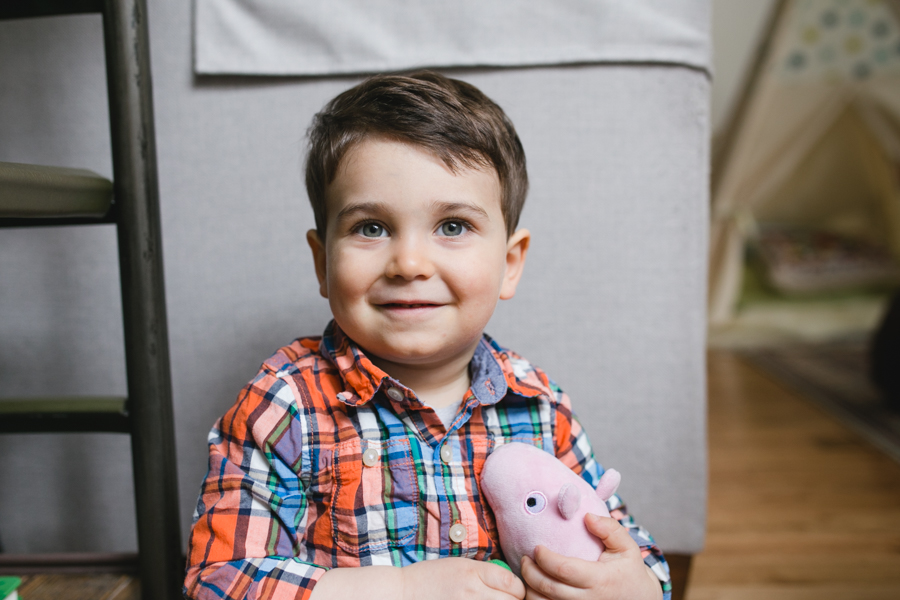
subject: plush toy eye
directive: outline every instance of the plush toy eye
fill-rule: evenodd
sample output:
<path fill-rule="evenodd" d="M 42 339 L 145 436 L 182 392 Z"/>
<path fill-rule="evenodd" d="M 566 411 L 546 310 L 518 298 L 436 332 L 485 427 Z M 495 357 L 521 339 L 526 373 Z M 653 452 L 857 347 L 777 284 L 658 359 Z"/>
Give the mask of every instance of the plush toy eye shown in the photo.
<path fill-rule="evenodd" d="M 535 491 L 528 494 L 525 501 L 525 510 L 530 513 L 537 514 L 543 511 L 546 506 L 546 497 L 540 492 Z"/>

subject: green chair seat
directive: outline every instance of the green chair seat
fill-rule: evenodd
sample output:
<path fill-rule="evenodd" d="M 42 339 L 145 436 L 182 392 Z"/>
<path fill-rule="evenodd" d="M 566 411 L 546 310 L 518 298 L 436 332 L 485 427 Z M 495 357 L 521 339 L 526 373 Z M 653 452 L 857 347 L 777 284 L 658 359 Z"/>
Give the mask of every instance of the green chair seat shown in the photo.
<path fill-rule="evenodd" d="M 0 162 L 0 218 L 102 217 L 108 213 L 112 203 L 113 185 L 110 180 L 88 170 Z"/>
<path fill-rule="evenodd" d="M 0 398 L 0 433 L 82 432 L 128 432 L 130 428 L 127 407 L 127 399 L 123 397 L 102 396 L 64 397 Z"/>

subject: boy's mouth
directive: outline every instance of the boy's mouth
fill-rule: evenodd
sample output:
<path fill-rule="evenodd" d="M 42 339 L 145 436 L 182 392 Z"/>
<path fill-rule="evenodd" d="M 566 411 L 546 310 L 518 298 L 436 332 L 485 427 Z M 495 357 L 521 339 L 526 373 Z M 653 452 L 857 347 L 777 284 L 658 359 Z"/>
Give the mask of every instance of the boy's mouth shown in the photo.
<path fill-rule="evenodd" d="M 413 302 L 409 303 L 405 302 L 394 302 L 390 303 L 384 303 L 379 306 L 386 308 L 405 309 L 422 308 L 435 307 L 440 305 L 436 303 L 420 302 Z"/>

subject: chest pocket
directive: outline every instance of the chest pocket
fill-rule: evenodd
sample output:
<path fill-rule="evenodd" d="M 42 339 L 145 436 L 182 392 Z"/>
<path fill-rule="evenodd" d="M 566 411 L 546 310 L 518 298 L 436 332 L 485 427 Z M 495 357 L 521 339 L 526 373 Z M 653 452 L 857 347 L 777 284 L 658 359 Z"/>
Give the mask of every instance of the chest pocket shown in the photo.
<path fill-rule="evenodd" d="M 544 450 L 544 440 L 542 435 L 528 431 L 527 433 L 515 435 L 491 435 L 488 455 L 501 446 L 514 442 L 527 444 Z"/>
<path fill-rule="evenodd" d="M 331 509 L 334 538 L 341 549 L 356 555 L 380 551 L 390 547 L 404 546 L 414 540 L 418 527 L 418 488 L 416 474 L 408 439 L 402 438 L 390 440 L 366 440 L 354 439 L 337 445 L 334 449 L 333 471 L 334 475 Z"/>

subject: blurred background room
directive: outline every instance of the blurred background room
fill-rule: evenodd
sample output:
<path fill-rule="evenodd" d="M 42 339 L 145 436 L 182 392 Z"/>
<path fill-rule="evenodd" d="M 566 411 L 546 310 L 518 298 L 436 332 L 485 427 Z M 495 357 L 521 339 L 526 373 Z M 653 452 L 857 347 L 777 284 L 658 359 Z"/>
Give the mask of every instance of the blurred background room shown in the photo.
<path fill-rule="evenodd" d="M 900 275 L 900 3 L 857 0 L 713 0 L 714 79 L 712 89 L 712 148 L 709 316 L 710 505 L 706 549 L 694 563 L 688 598 L 893 598 L 900 595 L 900 393 L 900 334 L 897 293 Z"/>

